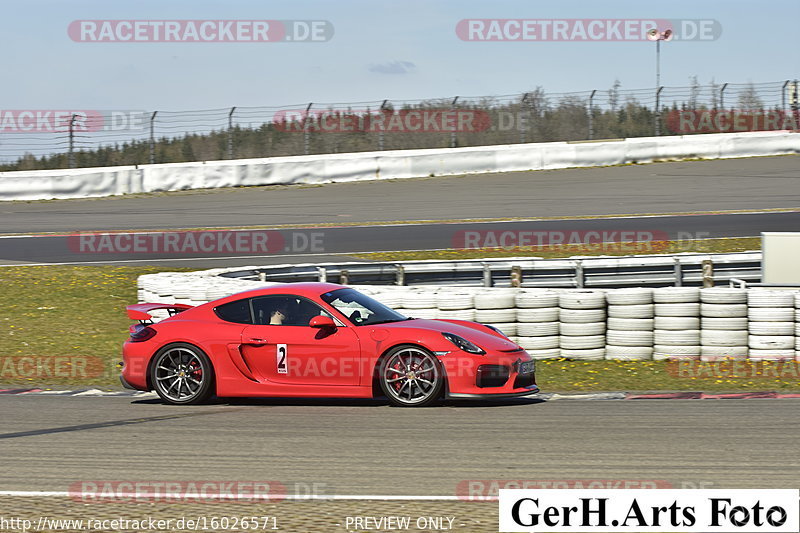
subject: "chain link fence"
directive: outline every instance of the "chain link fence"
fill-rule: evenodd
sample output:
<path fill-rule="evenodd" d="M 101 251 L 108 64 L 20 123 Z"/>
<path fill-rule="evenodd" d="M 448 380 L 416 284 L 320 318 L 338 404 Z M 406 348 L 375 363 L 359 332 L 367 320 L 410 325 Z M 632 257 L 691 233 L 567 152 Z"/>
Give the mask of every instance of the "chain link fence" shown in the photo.
<path fill-rule="evenodd" d="M 369 151 L 415 149 L 557 141 L 575 141 L 731 131 L 798 129 L 798 81 L 791 80 L 763 83 L 713 83 L 701 85 L 694 78 L 689 86 L 626 90 L 617 82 L 610 89 L 551 94 L 540 88 L 521 94 L 489 96 L 461 96 L 424 100 L 379 100 L 359 102 L 311 102 L 274 107 L 236 107 L 190 111 L 145 111 L 139 110 L 67 111 L 52 110 L 0 111 L 0 170 L 23 170 L 125 165 Z"/>

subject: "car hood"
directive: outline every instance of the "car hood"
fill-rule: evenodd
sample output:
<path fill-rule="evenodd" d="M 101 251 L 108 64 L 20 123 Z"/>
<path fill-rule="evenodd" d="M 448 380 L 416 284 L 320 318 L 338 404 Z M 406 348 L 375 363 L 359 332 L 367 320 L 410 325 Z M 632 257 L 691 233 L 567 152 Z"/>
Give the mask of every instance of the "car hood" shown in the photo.
<path fill-rule="evenodd" d="M 455 323 L 442 320 L 416 319 L 398 322 L 394 322 L 372 326 L 376 329 L 396 330 L 401 329 L 445 332 L 458 335 L 476 344 L 486 350 L 497 351 L 515 351 L 521 349 L 518 345 L 507 339 L 488 332 L 485 332 L 467 325 L 468 323 Z M 475 326 L 480 327 L 476 323 Z"/>

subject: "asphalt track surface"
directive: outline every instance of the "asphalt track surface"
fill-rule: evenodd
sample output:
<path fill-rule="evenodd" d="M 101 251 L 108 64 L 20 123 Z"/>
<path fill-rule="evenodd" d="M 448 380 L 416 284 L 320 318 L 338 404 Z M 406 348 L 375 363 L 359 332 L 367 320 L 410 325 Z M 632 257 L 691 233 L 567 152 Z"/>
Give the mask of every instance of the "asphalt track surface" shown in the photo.
<path fill-rule="evenodd" d="M 3 425 L 0 435 L 0 454 L 3 458 L 3 490 L 67 491 L 72 483 L 83 480 L 228 480 L 279 481 L 285 485 L 322 483 L 328 493 L 364 495 L 456 495 L 463 480 L 645 480 L 666 482 L 677 488 L 704 485 L 708 488 L 795 488 L 800 485 L 800 460 L 795 452 L 800 430 L 797 420 L 798 400 L 697 400 L 565 401 L 547 402 L 519 399 L 502 402 L 462 402 L 421 409 L 393 408 L 380 401 L 315 400 L 242 400 L 190 407 L 165 406 L 156 400 L 135 400 L 128 397 L 87 397 L 5 396 L 0 403 Z"/>
<path fill-rule="evenodd" d="M 261 187 L 215 191 L 195 191 L 134 197 L 0 204 L 0 229 L 2 233 L 56 232 L 59 236 L 7 238 L 0 240 L 0 264 L 53 263 L 123 263 L 204 268 L 258 262 L 265 264 L 342 260 L 339 255 L 373 251 L 422 250 L 462 247 L 464 231 L 519 232 L 651 231 L 660 239 L 705 238 L 758 236 L 762 231 L 794 231 L 800 228 L 800 212 L 785 212 L 738 214 L 707 214 L 714 211 L 741 210 L 797 209 L 800 205 L 800 157 L 787 156 L 728 160 L 663 163 L 633 166 L 510 173 L 337 184 L 309 187 Z M 64 235 L 74 232 L 156 230 L 184 228 L 262 226 L 270 227 L 299 223 L 307 228 L 281 231 L 282 246 L 265 254 L 248 248 L 230 253 L 172 253 L 166 250 L 153 253 L 81 252 Z M 680 216 L 511 221 L 478 224 L 464 219 L 574 217 L 671 212 L 698 213 L 690 216 Z M 313 247 L 293 244 L 295 234 L 321 234 L 321 247 Z M 442 222 L 410 225 L 360 225 L 421 220 Z M 331 223 L 340 227 L 320 227 Z"/>
<path fill-rule="evenodd" d="M 145 196 L 61 201 L 0 203 L 0 233 L 57 232 L 187 228 L 293 224 L 351 223 L 385 221 L 497 218 L 580 217 L 590 215 L 701 212 L 744 209 L 795 208 L 800 206 L 800 155 L 725 160 L 663 163 L 630 166 L 508 173 L 332 184 L 309 187 L 259 187 L 209 191 L 196 191 Z"/>
<path fill-rule="evenodd" d="M 167 264 L 187 266 L 186 260 L 190 258 L 195 266 L 220 266 L 221 260 L 201 260 L 216 256 L 233 263 L 232 256 L 247 257 L 249 262 L 322 262 L 337 255 L 379 251 L 428 250 L 498 246 L 508 234 L 512 246 L 526 238 L 528 245 L 536 243 L 539 237 L 545 245 L 552 234 L 568 240 L 573 235 L 581 239 L 590 231 L 594 231 L 609 243 L 636 239 L 635 235 L 646 235 L 647 240 L 683 240 L 691 238 L 758 237 L 762 231 L 794 231 L 800 228 L 800 211 L 728 215 L 669 216 L 663 217 L 470 223 L 389 225 L 284 230 L 263 232 L 266 245 L 260 248 L 252 246 L 252 231 L 236 231 L 228 243 L 229 247 L 216 248 L 213 253 L 198 252 L 194 247 L 185 253 L 177 253 L 158 244 L 151 246 L 144 241 L 147 253 L 117 252 L 110 240 L 105 248 L 99 235 L 18 236 L 0 238 L 0 262 L 53 263 L 81 263 L 124 262 L 136 264 Z M 243 234 L 248 244 L 241 247 L 235 245 L 237 232 Z M 649 251 L 641 237 L 643 248 L 639 253 L 657 253 L 656 249 Z M 132 247 L 133 240 L 123 240 L 121 246 Z M 150 238 L 157 234 L 146 234 L 141 237 Z M 266 255 L 262 248 L 273 250 Z"/>

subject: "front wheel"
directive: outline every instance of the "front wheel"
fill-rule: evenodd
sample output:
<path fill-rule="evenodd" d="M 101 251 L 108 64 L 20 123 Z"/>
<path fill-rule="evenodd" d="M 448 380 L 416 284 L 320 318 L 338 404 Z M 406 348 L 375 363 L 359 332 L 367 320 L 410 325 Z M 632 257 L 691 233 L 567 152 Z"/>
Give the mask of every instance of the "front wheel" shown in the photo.
<path fill-rule="evenodd" d="M 399 406 L 427 406 L 438 400 L 441 396 L 444 385 L 444 380 L 440 364 L 433 354 L 422 348 L 415 346 L 400 346 L 393 349 L 383 358 L 379 370 L 379 380 L 381 388 L 392 404 Z"/>
<path fill-rule="evenodd" d="M 184 405 L 201 403 L 208 399 L 213 393 L 214 372 L 210 361 L 204 352 L 198 348 L 189 344 L 180 343 L 167 346 L 157 352 L 151 366 L 150 373 L 151 383 L 159 397 L 167 403 L 175 405 Z"/>

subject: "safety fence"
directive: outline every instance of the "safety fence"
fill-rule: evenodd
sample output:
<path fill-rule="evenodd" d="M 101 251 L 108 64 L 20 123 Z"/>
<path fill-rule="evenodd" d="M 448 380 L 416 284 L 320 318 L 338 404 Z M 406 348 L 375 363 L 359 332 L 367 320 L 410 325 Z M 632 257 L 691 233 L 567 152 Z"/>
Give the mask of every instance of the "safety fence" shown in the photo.
<path fill-rule="evenodd" d="M 3 112 L 0 123 L 0 167 L 4 170 L 24 170 L 147 164 L 335 153 L 605 139 L 684 134 L 798 129 L 798 81 L 788 80 L 760 83 L 700 83 L 693 77 L 689 85 L 626 89 L 617 82 L 612 87 L 563 93 L 546 92 L 541 86 L 524 93 L 484 96 L 451 96 L 419 100 L 393 99 L 353 102 L 306 102 L 286 105 L 255 107 L 232 106 L 225 108 L 185 111 L 131 109 L 123 106 L 110 110 L 20 110 Z"/>

